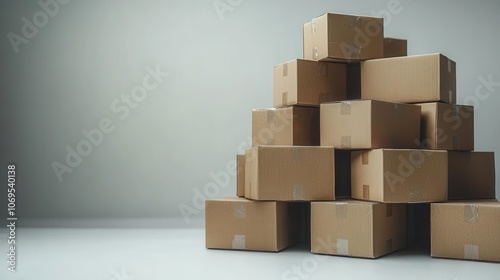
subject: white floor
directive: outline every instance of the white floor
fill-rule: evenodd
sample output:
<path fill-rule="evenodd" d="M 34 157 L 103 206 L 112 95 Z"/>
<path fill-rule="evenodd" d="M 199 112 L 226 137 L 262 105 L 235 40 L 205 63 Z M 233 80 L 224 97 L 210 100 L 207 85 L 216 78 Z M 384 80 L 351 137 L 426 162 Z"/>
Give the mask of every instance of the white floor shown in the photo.
<path fill-rule="evenodd" d="M 204 246 L 204 232 L 203 228 L 191 229 L 92 229 L 70 228 L 51 229 L 45 228 L 17 228 L 18 265 L 16 274 L 9 272 L 5 261 L 1 262 L 0 279 L 15 279 L 120 280 L 191 279 L 298 279 L 361 279 L 500 279 L 500 264 L 491 263 L 436 259 L 412 250 L 406 250 L 375 260 L 312 255 L 302 246 L 297 246 L 278 253 L 208 250 Z M 7 250 L 6 239 L 6 231 L 2 229 L 0 246 L 4 261 Z"/>

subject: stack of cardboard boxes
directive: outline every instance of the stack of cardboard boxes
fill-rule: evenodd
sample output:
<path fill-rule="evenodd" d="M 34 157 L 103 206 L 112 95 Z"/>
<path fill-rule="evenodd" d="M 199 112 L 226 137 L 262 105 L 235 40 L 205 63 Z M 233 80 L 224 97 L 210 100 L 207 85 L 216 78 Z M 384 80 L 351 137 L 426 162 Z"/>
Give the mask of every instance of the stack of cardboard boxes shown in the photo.
<path fill-rule="evenodd" d="M 410 205 L 431 203 L 430 212 L 431 255 L 437 257 L 494 261 L 500 261 L 500 203 L 495 200 L 495 170 L 493 152 L 474 152 L 474 112 L 471 106 L 456 105 L 456 77 L 455 62 L 441 54 L 407 56 L 406 40 L 384 38 L 383 20 L 379 18 L 336 14 L 325 14 L 304 25 L 304 57 L 274 67 L 274 109 L 256 109 L 252 113 L 252 147 L 237 157 L 237 198 L 206 200 L 206 248 L 278 251 L 298 242 L 310 242 L 312 253 L 359 257 L 376 258 L 406 247 L 409 234 L 407 229 L 418 230 L 426 225 L 407 226 L 407 209 Z"/>

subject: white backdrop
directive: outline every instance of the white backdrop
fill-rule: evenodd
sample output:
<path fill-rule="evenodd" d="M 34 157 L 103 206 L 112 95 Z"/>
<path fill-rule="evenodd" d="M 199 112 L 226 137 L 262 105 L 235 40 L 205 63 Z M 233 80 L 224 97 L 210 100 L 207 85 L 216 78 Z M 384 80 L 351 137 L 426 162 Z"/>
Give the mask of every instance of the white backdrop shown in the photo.
<path fill-rule="evenodd" d="M 499 51 L 500 1 L 413 1 L 409 0 L 345 1 L 259 1 L 239 0 L 143 1 L 56 1 L 41 0 L 45 7 L 34 1 L 3 1 L 0 10 L 1 92 L 1 167 L 13 162 L 17 164 L 18 214 L 25 221 L 36 219 L 111 218 L 178 218 L 183 223 L 180 207 L 189 214 L 188 223 L 203 218 L 202 200 L 206 195 L 222 197 L 235 194 L 235 178 L 230 171 L 236 153 L 248 146 L 251 129 L 251 109 L 272 106 L 272 69 L 274 65 L 302 56 L 302 23 L 326 12 L 335 12 L 385 16 L 385 35 L 409 39 L 409 55 L 440 52 L 457 62 L 457 101 L 476 106 L 475 127 L 477 150 L 494 151 L 500 153 L 499 111 L 500 103 L 500 56 Z M 2 182 L 6 182 L 6 169 L 0 173 Z M 6 209 L 5 199 L 1 199 L 1 209 Z M 2 198 L 7 193 L 2 187 Z"/>

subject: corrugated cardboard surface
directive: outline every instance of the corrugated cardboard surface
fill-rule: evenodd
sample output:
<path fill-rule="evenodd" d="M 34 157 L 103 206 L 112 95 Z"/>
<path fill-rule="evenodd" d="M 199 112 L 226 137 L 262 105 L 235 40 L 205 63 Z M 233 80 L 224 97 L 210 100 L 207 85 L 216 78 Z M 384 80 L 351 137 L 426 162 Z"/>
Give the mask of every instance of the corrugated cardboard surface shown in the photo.
<path fill-rule="evenodd" d="M 395 102 L 411 103 L 440 101 L 452 104 L 456 103 L 456 66 L 455 62 L 440 54 L 429 54 L 423 55 L 378 59 L 361 62 L 361 93 L 362 99 L 371 99 Z"/>
<path fill-rule="evenodd" d="M 383 57 L 383 40 L 384 36 L 383 19 L 372 17 L 327 13 L 305 24 L 303 28 L 303 36 L 304 58 L 307 59 L 323 61 L 344 61 L 342 62 L 379 58 Z"/>
<path fill-rule="evenodd" d="M 333 146 L 339 149 L 360 149 L 383 148 L 419 148 L 418 140 L 420 139 L 420 110 L 419 106 L 407 104 L 393 103 L 371 100 L 355 100 L 351 101 L 346 101 L 321 104 L 320 111 L 321 146 Z"/>
<path fill-rule="evenodd" d="M 500 262 L 500 203 L 495 201 L 485 201 L 478 200 L 474 201 L 464 201 L 458 202 L 436 203 L 431 203 L 431 256 L 437 257 L 476 260 Z"/>
<path fill-rule="evenodd" d="M 422 103 L 418 104 L 421 108 L 421 148 L 427 149 L 448 150 L 459 150 L 470 151 L 474 149 L 474 109 L 472 106 L 458 105 L 454 105 L 432 102 L 434 103 Z"/>
<path fill-rule="evenodd" d="M 406 246 L 406 205 L 400 204 L 387 204 L 349 200 L 344 201 L 326 202 L 311 202 L 311 252 L 316 253 L 334 255 L 341 255 L 358 257 L 375 258 L 401 249 Z"/>
<path fill-rule="evenodd" d="M 308 107 L 292 106 L 292 107 L 269 109 L 254 109 L 252 112 L 252 146 L 267 145 L 292 145 L 315 146 L 319 146 L 319 108 L 315 107 Z"/>
<path fill-rule="evenodd" d="M 449 185 L 448 192 L 449 199 L 495 199 L 495 161 L 493 152 L 470 152 L 448 151 L 448 181 Z"/>
<path fill-rule="evenodd" d="M 274 90 L 273 107 L 281 107 L 294 105 L 313 106 L 319 106 L 320 103 L 346 99 L 346 65 L 338 63 L 328 63 L 312 61 L 308 60 L 296 59 L 274 67 Z"/>
<path fill-rule="evenodd" d="M 245 177 L 245 196 L 250 199 L 261 200 L 294 201 L 335 200 L 334 151 L 333 147 L 280 146 L 260 146 L 251 148 L 246 150 Z"/>
<path fill-rule="evenodd" d="M 407 40 L 403 39 L 391 38 L 386 38 L 388 37 L 384 38 L 384 58 L 396 57 L 407 56 Z"/>
<path fill-rule="evenodd" d="M 351 174 L 352 198 L 390 203 L 417 203 L 446 201 L 448 197 L 448 160 L 446 151 L 426 150 L 379 149 L 367 151 L 352 151 Z"/>
<path fill-rule="evenodd" d="M 206 200 L 205 218 L 206 238 L 206 247 L 220 249 L 252 250 L 263 251 L 278 251 L 283 249 L 290 245 L 290 239 L 288 205 L 283 202 L 258 202 L 249 200 L 242 198 L 227 198 L 223 199 L 216 199 Z"/>
<path fill-rule="evenodd" d="M 237 185 L 237 194 L 235 194 L 239 197 L 244 197 L 245 193 L 245 155 L 237 155 L 237 173 L 236 177 Z"/>

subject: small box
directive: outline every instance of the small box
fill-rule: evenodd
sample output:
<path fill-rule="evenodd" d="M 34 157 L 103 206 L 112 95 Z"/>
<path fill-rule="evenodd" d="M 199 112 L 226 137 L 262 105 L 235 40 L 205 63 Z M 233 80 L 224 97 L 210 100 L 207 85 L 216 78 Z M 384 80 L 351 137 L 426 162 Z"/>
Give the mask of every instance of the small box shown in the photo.
<path fill-rule="evenodd" d="M 407 40 L 403 39 L 389 38 L 384 38 L 384 58 L 396 57 L 407 56 Z"/>
<path fill-rule="evenodd" d="M 372 99 L 393 102 L 411 103 L 432 102 L 443 102 L 452 104 L 456 103 L 456 63 L 441 54 L 428 54 L 422 55 L 377 59 L 361 62 L 361 93 L 362 99 Z"/>
<path fill-rule="evenodd" d="M 274 67 L 274 94 L 273 103 L 274 107 L 280 107 L 296 105 L 309 106 L 318 106 L 324 102 L 342 100 L 346 100 L 346 64 L 318 62 L 308 60 L 296 59 Z"/>
<path fill-rule="evenodd" d="M 419 148 L 420 130 L 420 107 L 415 105 L 369 100 L 355 100 L 321 104 L 320 111 L 320 128 L 321 146 L 333 146 L 339 149 L 363 149 L 386 148 Z"/>
<path fill-rule="evenodd" d="M 344 62 L 355 61 L 379 58 L 383 57 L 384 47 L 383 43 L 384 33 L 383 18 L 352 15 L 327 13 L 312 20 L 304 25 L 303 30 L 304 58 L 307 59 L 321 61 L 340 61 Z"/>
<path fill-rule="evenodd" d="M 237 155 L 237 172 L 236 176 L 237 186 L 237 196 L 240 197 L 244 197 L 245 193 L 245 155 Z"/>
<path fill-rule="evenodd" d="M 495 161 L 493 152 L 470 152 L 448 151 L 448 195 L 449 199 L 495 199 Z"/>
<path fill-rule="evenodd" d="M 435 257 L 483 261 L 500 262 L 500 203 L 494 200 L 476 200 L 472 201 L 462 201 L 442 203 L 431 203 L 431 256 Z"/>
<path fill-rule="evenodd" d="M 404 248 L 407 242 L 406 235 L 406 205 L 402 204 L 388 204 L 350 200 L 345 201 L 323 202 L 311 202 L 311 251 L 315 253 L 333 255 L 338 255 L 369 258 L 376 258 Z"/>
<path fill-rule="evenodd" d="M 359 151 L 352 151 L 351 172 L 352 198 L 389 203 L 418 203 L 446 201 L 448 197 L 448 160 L 446 151 L 426 150 L 375 149 L 377 150 Z"/>
<path fill-rule="evenodd" d="M 206 200 L 205 205 L 206 248 L 219 249 L 249 250 L 262 251 L 279 251 L 291 245 L 289 222 L 289 206 L 283 202 L 261 202 L 248 200 L 244 198 L 226 198 L 222 199 L 212 199 Z"/>
<path fill-rule="evenodd" d="M 245 162 L 245 197 L 256 200 L 293 201 L 335 200 L 334 151 L 333 147 L 280 146 L 258 146 L 246 150 Z"/>
<path fill-rule="evenodd" d="M 252 146 L 267 145 L 291 145 L 314 146 L 319 146 L 319 108 L 315 107 L 310 107 L 292 106 L 292 107 L 269 109 L 254 109 L 252 113 Z"/>
<path fill-rule="evenodd" d="M 433 102 L 434 103 L 422 103 L 418 104 L 421 108 L 421 134 L 420 145 L 422 149 L 453 150 L 457 150 L 470 151 L 474 149 L 474 108 L 471 106 L 446 104 Z"/>

